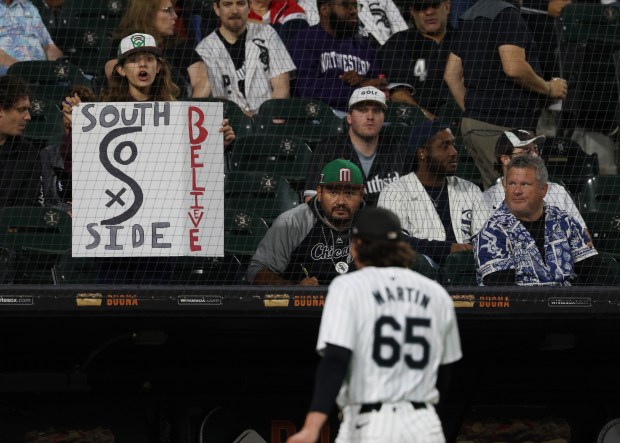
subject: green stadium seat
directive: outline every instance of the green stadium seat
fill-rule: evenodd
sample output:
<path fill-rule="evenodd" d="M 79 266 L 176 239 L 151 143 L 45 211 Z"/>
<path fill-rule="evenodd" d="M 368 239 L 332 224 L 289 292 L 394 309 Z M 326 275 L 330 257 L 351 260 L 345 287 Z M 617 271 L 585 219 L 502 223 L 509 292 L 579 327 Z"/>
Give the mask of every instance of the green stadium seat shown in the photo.
<path fill-rule="evenodd" d="M 7 207 L 0 209 L 0 247 L 13 252 L 15 256 L 14 267 L 15 274 L 14 283 L 34 284 L 39 283 L 53 283 L 52 269 L 64 253 L 71 249 L 71 219 L 65 212 L 50 208 L 34 207 Z"/>
<path fill-rule="evenodd" d="M 59 140 L 63 133 L 62 113 L 59 107 L 59 101 L 44 96 L 40 96 L 30 93 L 30 107 L 29 111 L 32 119 L 27 124 L 23 135 L 27 138 L 42 142 L 44 144 L 53 140 Z"/>
<path fill-rule="evenodd" d="M 458 151 L 456 176 L 472 182 L 477 185 L 482 189 L 482 177 L 479 170 L 464 143 L 463 137 L 455 132 L 455 146 Z"/>
<path fill-rule="evenodd" d="M 448 256 L 440 268 L 441 283 L 446 286 L 477 286 L 476 275 L 476 266 L 473 251 L 462 251 L 448 255 Z"/>
<path fill-rule="evenodd" d="M 242 267 L 238 258 L 233 255 L 227 255 L 223 257 L 175 257 L 171 258 L 172 264 L 172 275 L 171 280 L 167 283 L 175 285 L 221 285 L 234 284 L 240 282 L 243 277 Z"/>
<path fill-rule="evenodd" d="M 452 131 L 455 137 L 460 130 L 460 123 L 462 116 L 463 112 L 453 98 L 449 98 L 447 102 L 439 108 L 437 112 L 437 116 L 440 121 L 449 123 Z"/>
<path fill-rule="evenodd" d="M 64 0 L 61 14 L 65 17 L 86 18 L 113 19 L 119 20 L 122 16 L 128 0 Z"/>
<path fill-rule="evenodd" d="M 582 216 L 585 222 L 593 241 L 594 246 L 597 250 L 614 254 L 620 254 L 620 213 L 598 212 L 582 212 Z"/>
<path fill-rule="evenodd" d="M 22 78 L 30 85 L 61 86 L 67 87 L 77 85 L 91 86 L 91 82 L 77 66 L 70 63 L 69 60 L 63 58 L 53 61 L 24 61 L 15 63 L 9 67 L 7 74 Z"/>
<path fill-rule="evenodd" d="M 240 258 L 241 263 L 245 263 L 254 253 L 258 245 L 265 235 L 268 229 L 267 223 L 260 217 L 256 216 L 249 211 L 233 210 L 225 210 L 224 225 L 224 248 L 226 254 L 232 254 Z"/>
<path fill-rule="evenodd" d="M 294 191 L 286 180 L 277 176 L 231 172 L 226 175 L 224 183 L 224 198 L 226 209 L 237 211 L 246 211 L 262 218 L 269 225 L 282 213 L 299 205 L 299 194 Z"/>
<path fill-rule="evenodd" d="M 575 195 L 580 192 L 583 185 L 590 178 L 598 174 L 599 170 L 598 156 L 595 154 L 588 154 L 575 142 L 568 138 L 558 137 L 547 137 L 545 141 L 539 145 L 539 155 L 545 162 L 549 175 L 554 177 L 562 181 L 570 192 Z"/>
<path fill-rule="evenodd" d="M 253 131 L 253 126 L 252 119 L 246 115 L 236 103 L 230 100 L 219 98 L 183 98 L 182 101 L 201 102 L 219 102 L 223 103 L 224 118 L 228 119 L 235 133 L 236 140 L 252 135 Z"/>
<path fill-rule="evenodd" d="M 317 100 L 296 98 L 288 99 L 273 99 L 265 101 L 254 116 L 254 125 L 257 133 L 261 133 L 300 138 L 310 143 L 317 143 L 329 137 L 343 133 L 342 119 L 338 118 L 327 104 Z"/>
<path fill-rule="evenodd" d="M 433 280 L 438 281 L 439 279 L 439 270 L 429 262 L 429 261 L 423 254 L 415 253 L 415 261 L 411 269 Z"/>
<path fill-rule="evenodd" d="M 392 125 L 411 127 L 417 126 L 425 121 L 426 118 L 419 107 L 399 102 L 388 102 L 388 107 L 385 113 L 384 125 L 387 126 L 394 126 Z"/>
<path fill-rule="evenodd" d="M 620 175 L 600 175 L 588 179 L 583 187 L 580 196 L 579 194 L 580 210 L 582 213 L 589 212 L 599 212 L 614 213 L 620 217 Z"/>
<path fill-rule="evenodd" d="M 574 42 L 579 43 L 594 42 L 611 43 L 616 45 L 620 44 L 620 15 L 618 9 L 612 5 L 608 5 L 589 3 L 572 3 L 565 6 L 562 10 L 561 18 L 562 22 L 562 39 L 566 42 Z"/>
<path fill-rule="evenodd" d="M 300 191 L 304 186 L 308 171 L 312 152 L 307 143 L 300 139 L 289 136 L 270 135 L 254 135 L 235 140 L 230 156 L 230 169 L 234 172 L 257 172 L 281 177 L 289 181 L 294 189 Z"/>

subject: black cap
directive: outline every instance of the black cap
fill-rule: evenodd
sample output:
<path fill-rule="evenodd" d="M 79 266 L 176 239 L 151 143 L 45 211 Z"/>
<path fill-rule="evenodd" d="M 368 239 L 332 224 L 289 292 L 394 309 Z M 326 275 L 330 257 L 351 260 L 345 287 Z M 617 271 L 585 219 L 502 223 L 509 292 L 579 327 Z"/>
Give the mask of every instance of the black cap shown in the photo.
<path fill-rule="evenodd" d="M 352 226 L 352 235 L 363 239 L 385 241 L 397 241 L 402 239 L 402 229 L 400 221 L 396 214 L 388 210 L 381 208 L 365 208 L 359 212 L 353 221 Z"/>
<path fill-rule="evenodd" d="M 435 135 L 441 131 L 450 128 L 450 124 L 439 120 L 425 120 L 424 122 L 412 129 L 408 141 L 408 145 L 410 152 L 415 153 L 417 149 L 425 144 Z"/>

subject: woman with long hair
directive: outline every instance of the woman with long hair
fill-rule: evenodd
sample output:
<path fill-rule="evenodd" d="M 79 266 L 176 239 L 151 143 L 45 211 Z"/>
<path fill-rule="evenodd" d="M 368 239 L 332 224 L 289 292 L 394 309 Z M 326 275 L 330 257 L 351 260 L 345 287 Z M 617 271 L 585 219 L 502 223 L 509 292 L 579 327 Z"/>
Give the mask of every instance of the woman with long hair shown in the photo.
<path fill-rule="evenodd" d="M 197 98 L 209 96 L 209 90 L 208 75 L 206 65 L 194 49 L 194 45 L 184 39 L 177 39 L 174 35 L 174 28 L 177 17 L 174 4 L 177 0 L 129 0 L 123 16 L 114 34 L 114 47 L 126 36 L 136 33 L 150 34 L 155 38 L 158 47 L 162 49 L 163 57 L 169 64 L 174 82 L 182 88 L 181 95 L 190 96 L 185 89 L 191 88 L 191 97 Z M 109 83 L 110 82 L 117 63 L 115 54 L 111 54 L 111 59 L 105 65 L 105 73 Z"/>

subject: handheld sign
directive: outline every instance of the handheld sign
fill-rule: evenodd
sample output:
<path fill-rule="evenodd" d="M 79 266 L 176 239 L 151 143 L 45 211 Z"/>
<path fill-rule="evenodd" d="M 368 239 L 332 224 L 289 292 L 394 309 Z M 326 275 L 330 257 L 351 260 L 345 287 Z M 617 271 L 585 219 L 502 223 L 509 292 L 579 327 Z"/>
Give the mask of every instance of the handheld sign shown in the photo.
<path fill-rule="evenodd" d="M 72 253 L 73 257 L 224 256 L 224 199 L 223 136 L 219 131 L 223 113 L 223 104 L 215 102 L 129 102 L 125 103 L 83 103 L 73 109 L 73 149 L 72 153 L 73 213 Z"/>

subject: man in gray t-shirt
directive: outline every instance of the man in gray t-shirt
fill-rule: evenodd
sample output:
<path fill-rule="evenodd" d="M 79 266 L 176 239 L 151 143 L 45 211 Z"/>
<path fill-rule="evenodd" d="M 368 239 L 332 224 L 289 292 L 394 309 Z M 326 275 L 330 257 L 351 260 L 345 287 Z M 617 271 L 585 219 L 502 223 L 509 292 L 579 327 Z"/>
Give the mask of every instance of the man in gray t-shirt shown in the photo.
<path fill-rule="evenodd" d="M 247 279 L 250 283 L 258 285 L 328 285 L 336 275 L 347 273 L 352 267 L 352 258 L 350 254 L 350 228 L 353 219 L 363 204 L 364 190 L 362 171 L 349 160 L 338 159 L 332 161 L 323 167 L 316 195 L 310 201 L 280 215 L 275 221 L 259 245 L 247 270 Z"/>

